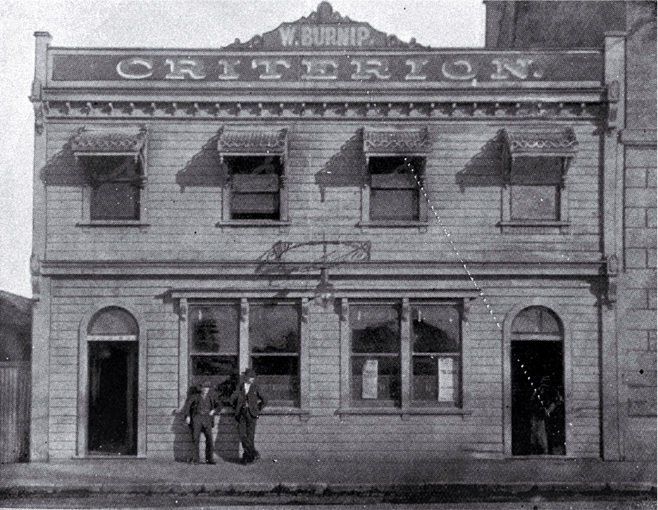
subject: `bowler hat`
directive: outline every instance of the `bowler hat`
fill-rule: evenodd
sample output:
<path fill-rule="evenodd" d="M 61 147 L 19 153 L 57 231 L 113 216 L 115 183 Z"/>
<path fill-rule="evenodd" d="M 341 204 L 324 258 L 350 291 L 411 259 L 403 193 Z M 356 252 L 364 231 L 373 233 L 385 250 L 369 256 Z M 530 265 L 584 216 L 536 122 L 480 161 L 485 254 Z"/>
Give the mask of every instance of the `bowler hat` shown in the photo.
<path fill-rule="evenodd" d="M 244 372 L 244 377 L 248 378 L 255 377 L 256 375 L 253 369 L 249 368 L 247 368 Z"/>

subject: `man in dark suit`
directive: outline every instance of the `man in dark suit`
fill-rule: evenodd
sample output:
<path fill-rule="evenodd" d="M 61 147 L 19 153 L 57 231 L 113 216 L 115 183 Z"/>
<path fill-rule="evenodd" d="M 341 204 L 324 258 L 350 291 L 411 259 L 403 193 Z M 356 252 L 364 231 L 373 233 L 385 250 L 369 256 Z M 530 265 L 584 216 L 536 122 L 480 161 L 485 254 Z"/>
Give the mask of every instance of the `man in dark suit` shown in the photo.
<path fill-rule="evenodd" d="M 256 424 L 261 411 L 266 406 L 267 401 L 260 391 L 255 382 L 255 372 L 251 369 L 246 369 L 243 375 L 243 380 L 236 391 L 231 395 L 230 402 L 235 410 L 235 418 L 238 423 L 238 429 L 240 440 L 244 450 L 242 460 L 243 464 L 247 464 L 257 460 L 260 456 L 254 445 L 255 438 Z"/>
<path fill-rule="evenodd" d="M 216 396 L 211 390 L 211 385 L 210 381 L 204 381 L 202 384 L 195 387 L 188 397 L 183 410 L 186 424 L 191 427 L 194 444 L 192 463 L 199 463 L 199 446 L 201 433 L 205 435 L 206 464 L 215 464 L 213 456 L 213 438 L 214 416 L 220 404 Z"/>

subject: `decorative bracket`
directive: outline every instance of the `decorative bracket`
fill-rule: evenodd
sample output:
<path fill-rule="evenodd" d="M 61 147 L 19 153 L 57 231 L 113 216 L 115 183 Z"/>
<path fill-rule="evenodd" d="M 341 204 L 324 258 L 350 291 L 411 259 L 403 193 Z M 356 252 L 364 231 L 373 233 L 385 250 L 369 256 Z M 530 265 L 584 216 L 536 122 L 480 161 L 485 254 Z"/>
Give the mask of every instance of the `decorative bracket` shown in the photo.
<path fill-rule="evenodd" d="M 341 321 L 346 322 L 348 321 L 349 315 L 349 309 L 348 300 L 344 298 L 341 301 Z"/>
<path fill-rule="evenodd" d="M 618 80 L 614 80 L 607 87 L 608 114 L 607 119 L 607 131 L 613 131 L 618 127 L 617 123 L 618 119 L 618 109 L 617 104 L 620 99 L 620 84 Z"/>
<path fill-rule="evenodd" d="M 39 256 L 33 253 L 30 258 L 30 262 L 31 282 L 33 298 L 37 302 L 40 298 L 40 261 Z"/>
<path fill-rule="evenodd" d="M 616 303 L 618 296 L 618 288 L 617 279 L 619 272 L 619 259 L 614 253 L 606 258 L 607 291 L 607 299 L 608 303 L 612 304 Z"/>
<path fill-rule="evenodd" d="M 35 118 L 34 124 L 35 128 L 35 132 L 40 136 L 43 132 L 45 123 L 44 122 L 44 112 L 43 105 L 41 101 L 33 101 L 33 105 Z"/>

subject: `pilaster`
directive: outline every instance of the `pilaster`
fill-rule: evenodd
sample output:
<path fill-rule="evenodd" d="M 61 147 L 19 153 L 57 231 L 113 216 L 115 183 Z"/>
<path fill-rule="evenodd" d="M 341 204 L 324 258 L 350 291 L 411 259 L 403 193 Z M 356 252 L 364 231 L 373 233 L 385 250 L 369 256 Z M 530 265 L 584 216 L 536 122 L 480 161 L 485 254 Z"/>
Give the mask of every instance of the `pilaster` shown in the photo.
<path fill-rule="evenodd" d="M 618 265 L 623 266 L 622 248 L 623 242 L 622 230 L 623 224 L 623 151 L 618 142 L 619 130 L 623 129 L 625 121 L 625 32 L 608 32 L 605 38 L 604 82 L 607 92 L 608 108 L 603 145 L 603 254 L 607 264 L 607 296 L 601 303 L 601 338 L 602 454 L 604 460 L 621 460 L 623 456 L 622 436 L 620 432 L 623 416 L 619 391 L 622 384 L 619 364 L 616 296 Z"/>
<path fill-rule="evenodd" d="M 35 72 L 30 99 L 34 105 L 35 119 L 33 186 L 33 245 L 31 261 L 33 296 L 35 303 L 33 310 L 32 337 L 32 387 L 30 438 L 30 460 L 45 462 L 49 457 L 49 385 L 50 297 L 50 279 L 41 275 L 41 262 L 45 259 L 46 247 L 46 187 L 41 177 L 41 169 L 45 166 L 47 158 L 47 135 L 43 113 L 42 90 L 46 83 L 47 71 L 47 52 L 52 37 L 46 32 L 35 32 Z"/>

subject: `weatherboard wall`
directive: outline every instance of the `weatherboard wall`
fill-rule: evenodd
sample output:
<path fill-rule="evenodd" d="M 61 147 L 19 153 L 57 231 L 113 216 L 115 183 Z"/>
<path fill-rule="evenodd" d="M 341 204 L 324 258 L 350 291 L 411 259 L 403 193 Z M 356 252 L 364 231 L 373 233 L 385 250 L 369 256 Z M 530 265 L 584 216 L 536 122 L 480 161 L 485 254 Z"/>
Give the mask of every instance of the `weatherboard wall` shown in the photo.
<path fill-rule="evenodd" d="M 303 342 L 308 347 L 308 361 L 301 371 L 307 375 L 308 403 L 303 418 L 296 414 L 265 414 L 259 421 L 256 439 L 260 452 L 267 457 L 322 454 L 343 455 L 361 454 L 381 458 L 406 456 L 417 459 L 447 457 L 503 457 L 505 449 L 503 442 L 505 423 L 503 402 L 510 383 L 504 375 L 504 331 L 498 326 L 516 307 L 539 303 L 557 310 L 565 329 L 564 345 L 567 437 L 567 456 L 598 457 L 600 448 L 600 381 L 598 346 L 600 339 L 600 319 L 595 279 L 485 278 L 481 280 L 493 312 L 489 313 L 482 300 L 473 301 L 463 333 L 463 406 L 452 413 L 420 416 L 340 414 L 340 315 L 337 309 L 311 304 Z M 118 278 L 53 278 L 51 300 L 50 379 L 48 448 L 51 460 L 76 456 L 79 357 L 78 348 L 85 317 L 109 303 L 127 307 L 139 317 L 139 343 L 147 342 L 145 379 L 139 381 L 139 394 L 146 398 L 145 449 L 146 457 L 184 460 L 191 455 L 191 439 L 180 414 L 182 403 L 179 387 L 181 374 L 178 354 L 181 340 L 177 305 L 165 296 L 172 285 L 184 285 L 191 288 L 218 287 L 228 282 L 210 279 Z M 215 429 L 220 438 L 216 452 L 225 458 L 236 457 L 238 445 L 233 416 L 222 414 Z M 414 279 L 399 281 L 401 296 L 416 284 Z M 459 286 L 466 276 L 455 276 L 445 286 Z M 253 283 L 245 286 L 245 292 L 256 288 Z M 373 285 L 364 281 L 364 290 Z"/>
<path fill-rule="evenodd" d="M 76 164 L 68 143 L 80 127 L 96 125 L 92 122 L 50 122 L 47 132 L 47 162 L 41 174 L 46 183 L 46 260 L 53 261 L 217 261 L 256 261 L 278 241 L 304 242 L 328 236 L 370 241 L 372 261 L 413 261 L 456 262 L 455 256 L 442 228 L 446 226 L 455 245 L 465 259 L 474 262 L 598 262 L 601 257 L 600 245 L 601 225 L 599 198 L 601 191 L 601 155 L 597 121 L 551 121 L 552 126 L 573 126 L 579 143 L 577 155 L 569 168 L 566 187 L 569 226 L 565 228 L 543 227 L 500 229 L 503 182 L 501 172 L 502 143 L 498 133 L 504 126 L 541 126 L 547 121 L 389 122 L 347 121 L 339 122 L 326 120 L 265 123 L 149 121 L 148 166 L 144 197 L 146 213 L 141 227 L 82 226 L 84 176 Z M 286 167 L 290 225 L 283 227 L 249 228 L 221 227 L 222 195 L 216 139 L 223 125 L 249 127 L 271 126 L 288 128 L 289 155 Z M 443 225 L 430 215 L 427 226 L 407 228 L 374 228 L 357 225 L 361 218 L 361 193 L 365 165 L 361 130 L 364 126 L 429 128 L 432 145 L 426 164 L 426 189 Z"/>

